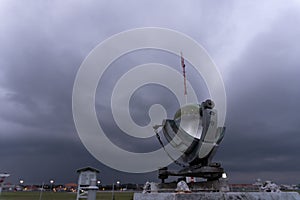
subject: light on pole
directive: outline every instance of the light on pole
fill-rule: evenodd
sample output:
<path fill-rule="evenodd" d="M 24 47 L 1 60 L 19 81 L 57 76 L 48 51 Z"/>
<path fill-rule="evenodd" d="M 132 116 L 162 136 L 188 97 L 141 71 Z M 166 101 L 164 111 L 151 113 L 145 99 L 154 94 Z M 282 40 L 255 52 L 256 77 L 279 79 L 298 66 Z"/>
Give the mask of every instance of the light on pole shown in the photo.
<path fill-rule="evenodd" d="M 115 199 L 114 194 L 114 188 L 115 184 L 113 182 L 112 187 L 112 200 L 114 200 Z M 115 182 L 117 183 L 117 187 L 120 183 L 120 181 Z M 117 188 L 116 187 L 116 189 L 117 189 Z"/>
<path fill-rule="evenodd" d="M 53 186 L 54 180 L 50 180 L 51 188 L 52 192 L 53 190 Z"/>
<path fill-rule="evenodd" d="M 101 182 L 99 179 L 97 182 L 97 185 L 100 191 L 100 186 Z"/>
<path fill-rule="evenodd" d="M 117 191 L 119 189 L 120 181 L 115 182 L 117 183 Z"/>
<path fill-rule="evenodd" d="M 20 183 L 19 187 L 20 185 L 20 190 L 23 190 L 24 189 L 24 185 L 22 184 L 24 184 L 24 180 L 22 179 L 20 179 L 19 183 Z"/>

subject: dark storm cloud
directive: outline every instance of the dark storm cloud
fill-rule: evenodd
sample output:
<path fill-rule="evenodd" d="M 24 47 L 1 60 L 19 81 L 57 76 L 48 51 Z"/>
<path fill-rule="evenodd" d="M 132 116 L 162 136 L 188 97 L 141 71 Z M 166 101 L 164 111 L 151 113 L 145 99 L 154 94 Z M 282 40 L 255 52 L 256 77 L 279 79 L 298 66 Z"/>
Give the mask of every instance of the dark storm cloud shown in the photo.
<path fill-rule="evenodd" d="M 297 182 L 299 177 L 297 151 L 299 127 L 299 74 L 299 48 L 297 44 L 299 32 L 299 7 L 292 3 L 283 5 L 278 1 L 245 3 L 234 1 L 224 3 L 208 1 L 185 3 L 179 1 L 174 3 L 165 2 L 113 1 L 91 1 L 87 3 L 80 1 L 25 1 L 4 1 L 0 8 L 0 40 L 1 44 L 0 73 L 0 124 L 1 128 L 0 137 L 1 157 L 0 172 L 6 171 L 12 174 L 11 180 L 15 181 L 21 177 L 34 183 L 44 181 L 53 177 L 61 182 L 76 181 L 75 169 L 87 165 L 92 165 L 101 169 L 103 181 L 109 183 L 119 178 L 133 182 L 141 182 L 155 179 L 156 172 L 140 175 L 122 173 L 112 170 L 96 161 L 85 149 L 77 136 L 72 117 L 71 102 L 73 82 L 77 71 L 84 58 L 97 44 L 113 34 L 131 28 L 147 26 L 160 26 L 184 32 L 206 47 L 219 67 L 224 77 L 228 100 L 227 132 L 216 159 L 221 161 L 228 172 L 232 174 L 231 181 L 250 181 L 256 178 L 255 172 L 263 178 L 274 179 L 293 183 Z M 147 111 L 139 111 L 157 100 L 148 98 L 146 91 L 142 90 L 135 95 L 136 101 L 144 102 L 132 109 L 133 118 L 139 123 L 146 123 L 148 119 Z M 143 149 L 124 143 L 122 137 L 117 137 L 114 142 L 125 148 L 142 152 L 148 149 L 158 148 L 157 144 L 153 147 L 154 141 L 139 141 Z M 109 95 L 98 99 L 96 107 L 98 112 L 110 114 L 107 105 L 100 100 L 108 101 Z M 109 94 L 107 86 L 115 81 L 109 78 L 100 82 L 98 89 Z M 111 132 L 119 131 L 109 116 L 102 121 Z M 148 58 L 130 57 L 127 65 L 148 61 Z M 189 75 L 190 81 L 195 85 L 199 84 L 197 78 Z M 166 64 L 176 65 L 177 60 L 168 59 Z M 177 109 L 174 102 L 169 108 L 173 112 Z M 206 97 L 201 87 L 198 96 Z M 160 99 L 163 103 L 169 102 L 165 96 Z M 163 96 L 164 91 L 159 91 L 157 96 Z M 117 75 L 121 75 L 123 71 L 119 70 Z M 163 62 L 162 56 L 158 61 Z"/>
<path fill-rule="evenodd" d="M 299 100 L 300 99 L 299 80 L 300 73 L 298 56 L 300 52 L 299 44 L 296 43 L 300 30 L 297 25 L 300 21 L 300 17 L 295 14 L 295 12 L 291 12 L 279 18 L 273 25 L 271 29 L 261 34 L 254 38 L 245 50 L 241 57 L 233 64 L 230 82 L 226 82 L 228 100 L 227 133 L 219 158 L 225 159 L 224 165 L 234 172 L 258 172 L 257 176 L 252 178 L 259 178 L 259 172 L 273 172 L 264 177 L 270 179 L 274 178 L 278 180 L 277 174 L 294 174 L 294 178 L 289 176 L 290 180 L 295 182 L 299 181 L 297 177 L 299 173 L 298 165 L 300 164 L 298 147 L 300 142 L 299 132 L 300 128 L 299 121 L 300 117 Z"/>
<path fill-rule="evenodd" d="M 71 103 L 71 95 L 73 82 L 76 71 L 83 58 L 80 51 L 88 46 L 82 46 L 78 52 L 78 38 L 69 39 L 71 31 L 67 26 L 62 29 L 57 16 L 51 14 L 53 8 L 48 8 L 44 5 L 27 2 L 26 8 L 18 3 L 3 5 L 6 9 L 6 21 L 2 23 L 3 28 L 1 32 L 1 117 L 1 157 L 6 161 L 1 163 L 1 171 L 6 171 L 12 174 L 14 182 L 20 177 L 31 183 L 45 181 L 53 177 L 72 177 L 75 169 L 90 163 L 86 158 L 91 158 L 78 140 L 72 120 Z M 68 181 L 69 178 L 62 178 L 62 182 Z M 14 16 L 9 14 L 14 12 Z M 60 15 L 63 19 L 65 16 Z"/>

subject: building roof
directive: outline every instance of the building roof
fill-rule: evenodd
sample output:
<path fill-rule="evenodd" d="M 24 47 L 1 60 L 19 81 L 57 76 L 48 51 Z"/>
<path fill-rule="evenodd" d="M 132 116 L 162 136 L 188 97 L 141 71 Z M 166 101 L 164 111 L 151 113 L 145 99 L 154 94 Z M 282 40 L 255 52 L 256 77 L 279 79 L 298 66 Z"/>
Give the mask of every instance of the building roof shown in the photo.
<path fill-rule="evenodd" d="M 100 172 L 98 169 L 88 166 L 87 167 L 81 168 L 77 170 L 77 174 L 78 173 L 86 171 L 90 171 L 98 173 Z"/>

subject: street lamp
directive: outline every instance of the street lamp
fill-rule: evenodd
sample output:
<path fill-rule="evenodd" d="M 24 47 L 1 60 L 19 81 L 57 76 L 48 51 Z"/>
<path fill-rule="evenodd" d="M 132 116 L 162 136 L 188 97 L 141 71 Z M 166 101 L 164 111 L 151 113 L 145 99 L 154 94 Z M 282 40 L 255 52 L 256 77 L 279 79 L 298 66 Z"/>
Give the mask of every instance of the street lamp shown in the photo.
<path fill-rule="evenodd" d="M 98 179 L 97 184 L 97 185 L 100 190 L 100 187 L 101 181 L 99 180 Z"/>
<path fill-rule="evenodd" d="M 19 183 L 21 184 L 19 186 L 21 191 L 22 190 L 24 189 L 24 184 L 23 186 L 24 180 L 22 179 L 20 179 Z"/>
<path fill-rule="evenodd" d="M 118 185 L 120 185 L 120 181 L 115 182 L 117 183 L 117 190 L 118 190 L 120 186 Z"/>
<path fill-rule="evenodd" d="M 115 184 L 113 182 L 112 187 L 112 200 L 114 200 L 115 199 L 114 194 L 114 186 Z M 120 181 L 115 182 L 117 183 L 117 187 L 120 183 Z"/>
<path fill-rule="evenodd" d="M 50 180 L 51 188 L 52 192 L 53 190 L 53 186 L 54 180 Z"/>

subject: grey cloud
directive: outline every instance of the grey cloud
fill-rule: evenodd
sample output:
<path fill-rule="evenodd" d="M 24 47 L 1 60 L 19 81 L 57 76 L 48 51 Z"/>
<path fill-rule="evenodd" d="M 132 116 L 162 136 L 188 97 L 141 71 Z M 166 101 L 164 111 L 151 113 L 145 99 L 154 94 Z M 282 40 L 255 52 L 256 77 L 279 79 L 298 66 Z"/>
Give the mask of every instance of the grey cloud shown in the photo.
<path fill-rule="evenodd" d="M 226 82 L 229 107 L 227 118 L 227 134 L 218 159 L 225 159 L 224 165 L 228 167 L 228 171 L 244 173 L 246 178 L 248 171 L 256 172 L 258 173 L 262 171 L 274 172 L 274 178 L 278 178 L 278 172 L 282 175 L 292 173 L 297 174 L 299 162 L 298 155 L 298 145 L 300 141 L 298 136 L 300 112 L 298 105 L 300 94 L 298 87 L 300 73 L 297 67 L 299 63 L 296 56 L 300 50 L 297 44 L 297 35 L 300 31 L 296 24 L 299 23 L 300 17 L 291 12 L 274 23 L 269 31 L 261 34 L 254 38 L 245 50 L 241 57 L 233 64 L 233 70 L 230 81 Z M 297 182 L 297 178 L 290 177 L 290 182 Z"/>
<path fill-rule="evenodd" d="M 18 1 L 5 1 L 1 9 L 0 57 L 0 81 L 1 93 L 0 122 L 1 126 L 0 139 L 2 160 L 0 170 L 12 173 L 11 181 L 16 181 L 21 176 L 32 182 L 37 182 L 54 177 L 62 182 L 76 181 L 75 169 L 85 165 L 92 165 L 101 169 L 103 182 L 111 183 L 115 177 L 134 182 L 142 182 L 156 179 L 156 172 L 141 175 L 121 173 L 107 167 L 98 162 L 85 150 L 78 137 L 72 120 L 71 99 L 73 82 L 77 71 L 84 58 L 97 44 L 113 34 L 131 28 L 147 26 L 159 26 L 174 29 L 186 33 L 203 45 L 217 62 L 224 77 L 228 100 L 227 133 L 215 159 L 221 161 L 231 176 L 232 181 L 246 182 L 262 174 L 275 180 L 293 183 L 297 182 L 298 151 L 299 115 L 299 64 L 298 57 L 299 53 L 298 40 L 299 8 L 291 2 L 284 6 L 277 1 L 255 2 L 250 4 L 233 1 L 226 3 L 207 1 L 188 3 L 177 1 L 173 3 L 166 2 L 108 1 L 89 1 L 85 4 L 81 1 L 52 1 L 46 2 L 26 1 L 26 5 Z M 177 65 L 177 59 L 150 53 L 143 57 L 139 57 L 128 55 L 126 62 L 127 67 L 109 71 L 106 79 L 100 81 L 97 92 L 104 92 L 108 96 L 97 96 L 96 109 L 108 116 L 101 122 L 115 136 L 112 140 L 125 149 L 141 152 L 160 147 L 155 138 L 143 141 L 126 139 L 136 145 L 124 141 L 120 131 L 114 124 L 108 108 L 109 91 L 119 76 L 126 71 L 131 64 L 137 64 L 151 60 L 151 55 L 159 62 L 164 62 L 173 66 Z M 136 101 L 144 101 L 132 109 L 133 118 L 142 124 L 147 122 L 147 109 L 157 98 L 149 99 L 142 89 L 136 96 Z M 190 82 L 197 87 L 199 99 L 207 98 L 207 89 L 198 77 L 188 70 Z M 168 96 L 161 90 L 157 95 L 161 96 L 162 103 L 168 103 Z M 168 106 L 171 117 L 177 108 L 175 102 Z"/>

